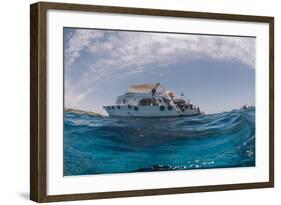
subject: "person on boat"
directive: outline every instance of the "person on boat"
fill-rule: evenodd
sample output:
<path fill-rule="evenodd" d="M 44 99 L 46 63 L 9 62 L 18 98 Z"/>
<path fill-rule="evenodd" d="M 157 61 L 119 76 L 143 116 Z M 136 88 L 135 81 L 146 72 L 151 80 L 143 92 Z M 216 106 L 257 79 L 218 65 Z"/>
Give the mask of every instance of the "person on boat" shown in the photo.
<path fill-rule="evenodd" d="M 156 88 L 154 88 L 150 91 L 152 92 L 152 96 L 155 96 L 156 90 Z"/>

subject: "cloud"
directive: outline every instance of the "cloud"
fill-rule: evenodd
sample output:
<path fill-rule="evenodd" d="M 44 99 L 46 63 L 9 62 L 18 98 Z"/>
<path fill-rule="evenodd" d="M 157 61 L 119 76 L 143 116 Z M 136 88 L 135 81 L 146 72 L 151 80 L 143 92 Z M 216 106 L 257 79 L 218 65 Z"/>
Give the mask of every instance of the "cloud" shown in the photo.
<path fill-rule="evenodd" d="M 80 51 L 90 44 L 93 39 L 97 39 L 102 38 L 103 34 L 102 32 L 98 32 L 94 30 L 78 29 L 74 30 L 74 31 L 72 36 L 68 36 L 67 47 L 65 51 L 65 57 L 66 69 L 70 69 L 76 59 L 80 57 Z"/>
<path fill-rule="evenodd" d="M 80 69 L 79 66 L 73 66 L 78 59 L 84 60 L 81 51 L 85 51 L 91 58 L 89 65 L 79 73 L 79 80 L 75 82 L 69 82 L 69 101 L 75 101 L 76 104 L 93 91 L 88 87 L 96 82 L 109 80 L 114 76 L 117 78 L 123 76 L 135 75 L 155 68 L 164 67 L 168 69 L 173 69 L 174 65 L 180 62 L 187 62 L 194 59 L 210 59 L 222 61 L 235 60 L 247 65 L 251 68 L 255 70 L 255 38 L 199 35 L 137 32 L 124 32 L 100 30 L 82 29 L 72 29 L 73 33 L 67 39 L 65 49 L 65 58 L 66 74 L 77 73 L 76 69 Z"/>
<path fill-rule="evenodd" d="M 102 70 L 107 74 L 114 69 L 121 70 L 134 66 L 135 69 L 151 64 L 155 64 L 159 63 L 163 64 L 172 65 L 181 59 L 204 58 L 208 58 L 220 60 L 227 60 L 231 59 L 240 61 L 255 69 L 255 38 L 235 37 L 209 36 L 205 35 L 164 34 L 135 32 L 122 32 L 81 29 L 77 29 L 71 38 L 69 39 L 65 54 L 66 54 L 66 67 L 70 69 L 74 62 L 80 56 L 80 52 L 85 49 L 93 55 L 98 57 L 91 67 L 93 73 L 98 73 Z M 102 38 L 106 35 L 106 38 Z"/>
<path fill-rule="evenodd" d="M 66 78 L 64 84 L 65 90 L 65 100 L 64 98 L 65 103 L 65 107 L 70 108 L 68 107 L 75 108 L 79 108 L 79 105 L 80 107 L 82 101 L 87 97 L 87 95 L 94 91 L 93 87 L 89 87 L 80 92 L 76 92 L 78 91 L 74 88 L 77 88 L 77 86 L 72 86 L 69 80 L 67 79 Z"/>

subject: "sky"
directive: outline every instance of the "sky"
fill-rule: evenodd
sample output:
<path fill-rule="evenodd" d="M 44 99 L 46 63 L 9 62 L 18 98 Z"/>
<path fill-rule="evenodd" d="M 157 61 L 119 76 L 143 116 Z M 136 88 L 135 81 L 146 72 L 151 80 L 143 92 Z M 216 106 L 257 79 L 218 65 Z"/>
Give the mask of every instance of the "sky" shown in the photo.
<path fill-rule="evenodd" d="M 216 36 L 208 35 L 164 33 L 133 31 L 120 31 L 73 28 L 64 28 L 64 93 L 65 107 L 87 110 L 105 114 L 101 106 L 114 104 L 118 95 L 124 94 L 127 90 L 128 85 L 159 82 L 168 89 L 175 91 L 178 95 L 182 93 L 203 111 L 207 113 L 217 113 L 239 108 L 244 104 L 255 105 L 255 37 Z"/>

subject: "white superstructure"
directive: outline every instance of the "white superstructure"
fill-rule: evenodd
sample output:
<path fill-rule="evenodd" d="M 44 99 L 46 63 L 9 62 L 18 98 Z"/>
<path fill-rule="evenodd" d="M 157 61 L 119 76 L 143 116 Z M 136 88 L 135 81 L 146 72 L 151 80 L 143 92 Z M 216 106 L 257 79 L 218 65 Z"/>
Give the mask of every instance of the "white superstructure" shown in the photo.
<path fill-rule="evenodd" d="M 117 97 L 116 103 L 114 105 L 102 106 L 107 112 L 110 116 L 123 117 L 168 117 L 189 116 L 198 115 L 202 114 L 199 108 L 191 104 L 189 100 L 187 101 L 185 100 L 183 94 L 181 97 L 177 97 L 173 91 L 168 90 L 159 83 L 154 84 L 145 84 L 135 85 L 129 86 L 126 93 Z"/>

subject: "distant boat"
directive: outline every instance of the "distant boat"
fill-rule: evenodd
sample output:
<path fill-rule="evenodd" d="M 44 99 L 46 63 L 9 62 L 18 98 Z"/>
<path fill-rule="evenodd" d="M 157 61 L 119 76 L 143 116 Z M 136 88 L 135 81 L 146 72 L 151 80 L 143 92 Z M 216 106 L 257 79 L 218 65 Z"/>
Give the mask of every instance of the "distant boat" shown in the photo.
<path fill-rule="evenodd" d="M 186 116 L 203 115 L 199 108 L 190 103 L 190 100 L 185 100 L 183 93 L 179 98 L 173 91 L 168 90 L 163 86 L 159 83 L 154 84 L 145 84 L 133 85 L 129 86 L 126 93 L 117 97 L 116 103 L 112 105 L 102 106 L 108 112 L 109 116 L 120 117 L 173 117 Z"/>
<path fill-rule="evenodd" d="M 255 106 L 251 106 L 253 105 L 249 106 L 246 104 L 244 105 L 239 109 L 244 110 L 251 109 L 255 108 Z"/>

